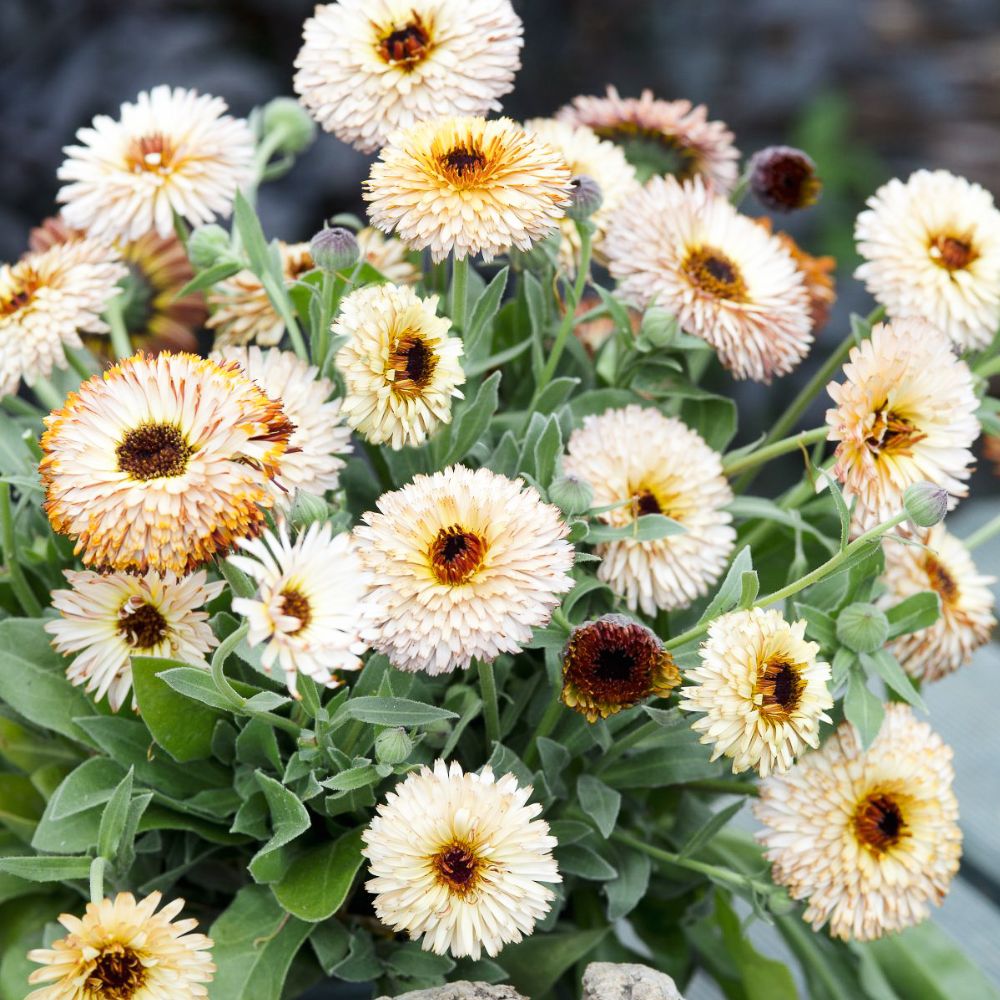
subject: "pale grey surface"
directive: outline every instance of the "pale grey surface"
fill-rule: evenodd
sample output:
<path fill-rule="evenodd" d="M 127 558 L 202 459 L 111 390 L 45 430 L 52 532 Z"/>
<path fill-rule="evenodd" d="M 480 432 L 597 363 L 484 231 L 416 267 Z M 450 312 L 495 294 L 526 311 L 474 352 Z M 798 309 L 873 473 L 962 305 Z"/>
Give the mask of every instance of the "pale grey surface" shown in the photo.
<path fill-rule="evenodd" d="M 397 996 L 394 1000 L 528 1000 L 510 986 L 485 984 L 463 981 L 444 986 L 408 992 Z M 382 997 L 378 1000 L 392 1000 L 388 997 Z"/>
<path fill-rule="evenodd" d="M 670 976 L 643 965 L 596 962 L 588 965 L 583 976 L 583 994 L 581 1000 L 684 1000 Z"/>

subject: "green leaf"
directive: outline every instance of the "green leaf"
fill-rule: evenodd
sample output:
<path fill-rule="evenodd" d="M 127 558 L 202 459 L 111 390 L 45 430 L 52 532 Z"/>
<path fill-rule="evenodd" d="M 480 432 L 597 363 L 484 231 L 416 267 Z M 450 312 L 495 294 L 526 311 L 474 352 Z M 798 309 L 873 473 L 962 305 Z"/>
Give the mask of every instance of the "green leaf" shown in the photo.
<path fill-rule="evenodd" d="M 720 587 L 700 618 L 698 624 L 708 621 L 730 610 L 736 606 L 742 592 L 743 585 L 742 580 L 744 574 L 753 570 L 752 555 L 749 546 L 744 546 L 736 555 Z"/>
<path fill-rule="evenodd" d="M 53 820 L 60 820 L 104 804 L 109 800 L 122 779 L 125 771 L 119 764 L 102 757 L 87 759 L 65 778 L 47 803 L 46 815 Z"/>
<path fill-rule="evenodd" d="M 116 859 L 119 847 L 127 822 L 132 793 L 134 773 L 131 767 L 112 794 L 103 811 L 98 834 L 98 855 L 111 861 Z"/>
<path fill-rule="evenodd" d="M 415 942 L 408 942 L 392 950 L 386 958 L 385 963 L 387 969 L 402 977 L 418 980 L 422 983 L 429 982 L 443 983 L 445 976 L 455 968 L 456 962 L 448 956 L 437 955 L 424 950 Z"/>
<path fill-rule="evenodd" d="M 499 309 L 508 280 L 509 268 L 504 266 L 494 277 L 485 288 L 474 304 L 463 339 L 467 358 L 474 359 L 489 348 L 489 340 L 485 335 L 490 331 L 494 319 Z"/>
<path fill-rule="evenodd" d="M 272 888 L 276 898 L 287 911 L 299 919 L 315 923 L 329 919 L 341 906 L 348 897 L 356 874 L 363 863 L 361 829 L 346 833 L 333 842 L 323 844 L 298 857 Z"/>
<path fill-rule="evenodd" d="M 253 208 L 241 191 L 236 192 L 233 215 L 235 224 L 252 269 L 257 276 L 261 277 L 270 271 L 269 248 L 259 220 Z"/>
<path fill-rule="evenodd" d="M 0 757 L 7 761 L 16 768 L 26 773 L 31 773 L 52 765 L 72 767 L 79 763 L 80 751 L 50 732 L 46 733 L 44 740 L 40 740 L 37 732 L 22 725 L 12 719 L 0 716 Z"/>
<path fill-rule="evenodd" d="M 380 776 L 375 766 L 369 762 L 343 771 L 321 782 L 324 787 L 336 792 L 346 792 L 373 784 L 380 780 Z"/>
<path fill-rule="evenodd" d="M 605 881 L 618 878 L 618 871 L 594 850 L 582 844 L 572 844 L 555 848 L 555 854 L 561 871 L 570 874 L 592 881 Z"/>
<path fill-rule="evenodd" d="M 311 823 L 307 810 L 295 794 L 277 781 L 259 770 L 254 773 L 258 784 L 266 799 L 271 816 L 272 836 L 249 863 L 249 870 L 258 882 L 273 882 L 279 880 L 284 870 L 276 856 L 279 850 L 293 841 L 308 829 Z"/>
<path fill-rule="evenodd" d="M 90 857 L 26 856 L 0 858 L 0 870 L 7 873 L 32 882 L 58 882 L 76 879 L 85 879 L 89 877 L 91 862 Z"/>
<path fill-rule="evenodd" d="M 174 294 L 174 301 L 182 299 L 189 295 L 203 290 L 239 272 L 243 267 L 242 263 L 233 261 L 223 261 L 215 264 L 199 273 L 178 292 Z"/>
<path fill-rule="evenodd" d="M 923 591 L 906 598 L 887 611 L 886 616 L 890 625 L 888 637 L 893 639 L 901 635 L 910 633 L 932 626 L 941 616 L 941 603 L 939 595 L 933 591 Z"/>
<path fill-rule="evenodd" d="M 860 655 L 860 662 L 870 676 L 875 675 L 881 678 L 888 687 L 911 705 L 925 712 L 927 708 L 912 680 L 905 672 L 895 657 L 887 649 L 880 649 L 873 653 Z"/>
<path fill-rule="evenodd" d="M 609 921 L 615 921 L 625 916 L 633 910 L 646 895 L 651 873 L 651 859 L 646 855 L 637 851 L 619 849 L 613 858 L 620 878 L 604 883 L 603 890 L 607 898 L 607 916 Z"/>
<path fill-rule="evenodd" d="M 783 963 L 766 957 L 756 950 L 742 931 L 738 917 L 721 891 L 716 891 L 716 920 L 721 930 L 726 952 L 737 968 L 747 1000 L 798 1000 L 798 993 L 792 973 Z"/>
<path fill-rule="evenodd" d="M 703 847 L 744 807 L 745 803 L 741 799 L 713 813 L 708 820 L 691 835 L 682 846 L 678 853 L 679 857 L 686 858 L 695 854 Z"/>
<path fill-rule="evenodd" d="M 863 746 L 868 748 L 878 734 L 884 715 L 884 707 L 882 701 L 868 689 L 863 671 L 853 670 L 849 676 L 847 693 L 844 698 L 843 706 L 846 719 L 856 727 Z"/>
<path fill-rule="evenodd" d="M 11 773 L 0 773 L 0 822 L 24 843 L 30 842 L 39 821 L 43 814 L 46 803 L 27 776 Z"/>
<path fill-rule="evenodd" d="M 816 539 L 831 554 L 837 551 L 837 546 L 814 526 L 804 519 L 798 511 L 782 509 L 773 501 L 762 497 L 742 496 L 736 498 L 726 506 L 734 518 L 748 520 L 755 519 L 771 521 L 791 528 L 795 531 L 805 533 Z"/>
<path fill-rule="evenodd" d="M 331 976 L 350 982 L 365 983 L 369 984 L 381 975 L 383 967 L 375 952 L 372 936 L 368 932 L 356 931 L 352 936 L 348 955 L 331 970 Z"/>
<path fill-rule="evenodd" d="M 186 698 L 222 711 L 231 711 L 241 705 L 223 695 L 215 684 L 210 673 L 204 669 L 188 666 L 179 666 L 164 670 L 159 676 L 172 689 Z"/>
<path fill-rule="evenodd" d="M 820 643 L 821 647 L 828 648 L 833 647 L 836 643 L 836 622 L 833 617 L 820 609 L 804 603 L 793 602 L 793 611 L 796 617 L 806 621 L 806 635 L 811 639 Z"/>
<path fill-rule="evenodd" d="M 639 517 L 628 524 L 617 527 L 600 523 L 592 523 L 587 538 L 588 543 L 595 543 L 626 539 L 638 541 L 649 541 L 684 533 L 686 529 L 681 523 L 661 514 L 647 514 Z"/>
<path fill-rule="evenodd" d="M 611 834 L 615 827 L 621 803 L 621 794 L 608 786 L 601 780 L 591 775 L 582 774 L 577 783 L 577 797 L 582 810 L 594 823 L 606 840 Z"/>
<path fill-rule="evenodd" d="M 456 713 L 420 702 L 402 698 L 365 696 L 348 699 L 343 708 L 347 716 L 369 724 L 399 727 L 419 726 L 458 717 Z"/>
<path fill-rule="evenodd" d="M 541 1000 L 563 974 L 567 970 L 583 958 L 593 954 L 610 929 L 606 927 L 594 929 L 542 934 L 537 934 L 517 944 L 507 946 L 503 952 L 502 961 L 509 974 L 513 986 L 527 996 Z"/>
<path fill-rule="evenodd" d="M 475 398 L 455 419 L 450 431 L 448 445 L 439 463 L 440 467 L 446 467 L 464 458 L 472 447 L 484 437 L 498 405 L 498 388 L 501 376 L 501 372 L 494 372 L 480 386 Z"/>
<path fill-rule="evenodd" d="M 558 419 L 555 415 L 551 415 L 534 448 L 534 476 L 539 484 L 547 488 L 553 479 L 563 448 L 562 438 Z"/>

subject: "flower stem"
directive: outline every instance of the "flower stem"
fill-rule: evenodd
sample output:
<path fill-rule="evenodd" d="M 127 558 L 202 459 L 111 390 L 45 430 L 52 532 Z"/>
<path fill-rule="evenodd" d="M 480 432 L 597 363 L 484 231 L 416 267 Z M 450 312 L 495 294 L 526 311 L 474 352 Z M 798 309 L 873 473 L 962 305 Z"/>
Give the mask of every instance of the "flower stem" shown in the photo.
<path fill-rule="evenodd" d="M 800 449 L 825 439 L 828 432 L 827 426 L 823 426 L 806 431 L 801 431 L 793 435 L 762 446 L 747 454 L 723 461 L 723 472 L 728 476 L 733 476 L 753 469 L 775 458 Z"/>
<path fill-rule="evenodd" d="M 450 308 L 452 324 L 456 331 L 464 334 L 466 325 L 467 291 L 468 286 L 469 260 L 468 255 L 460 258 L 454 255 L 452 265 L 452 281 L 450 295 Z"/>
<path fill-rule="evenodd" d="M 988 379 L 995 375 L 1000 374 L 1000 356 L 988 358 L 983 361 L 973 369 L 973 373 L 983 379 Z"/>
<path fill-rule="evenodd" d="M 600 770 L 604 770 L 609 764 L 615 761 L 648 737 L 653 735 L 663 728 L 660 723 L 653 721 L 647 721 L 624 735 L 616 738 L 613 744 L 603 755 L 600 762 Z"/>
<path fill-rule="evenodd" d="M 216 687 L 220 694 L 236 708 L 242 707 L 245 702 L 244 698 L 234 689 L 225 676 L 224 669 L 225 661 L 232 652 L 246 636 L 249 630 L 249 622 L 244 622 L 220 643 L 212 657 L 211 664 L 211 674 Z"/>
<path fill-rule="evenodd" d="M 10 493 L 10 484 L 3 481 L 0 485 L 0 540 L 2 540 L 3 555 L 10 578 L 11 586 L 23 610 L 28 617 L 40 617 L 43 609 L 30 587 L 17 557 L 15 532 Z"/>
<path fill-rule="evenodd" d="M 66 349 L 65 355 L 70 367 L 79 375 L 82 381 L 86 381 L 92 377 L 95 373 L 88 366 L 78 352 L 71 349 Z"/>
<path fill-rule="evenodd" d="M 494 670 L 492 662 L 478 660 L 477 665 L 483 704 L 487 741 L 490 746 L 495 742 L 499 742 L 500 734 L 498 699 Z"/>
<path fill-rule="evenodd" d="M 132 356 L 134 352 L 125 322 L 122 307 L 123 295 L 118 293 L 107 304 L 104 311 L 104 318 L 110 328 L 110 338 L 114 353 L 118 360 Z"/>
<path fill-rule="evenodd" d="M 998 534 L 1000 534 L 1000 513 L 988 521 L 964 540 L 965 547 L 970 551 L 981 545 Z"/>
<path fill-rule="evenodd" d="M 364 450 L 379 480 L 380 486 L 383 492 L 392 491 L 394 484 L 390 470 L 386 461 L 378 446 L 373 445 L 366 441 L 362 441 Z"/>
<path fill-rule="evenodd" d="M 43 376 L 37 376 L 31 386 L 32 391 L 43 407 L 49 410 L 56 410 L 62 407 L 65 401 L 65 396 L 59 392 L 49 379 Z"/>
<path fill-rule="evenodd" d="M 100 905 L 104 898 L 104 878 L 107 862 L 104 857 L 98 856 L 92 860 L 90 870 L 89 882 L 91 902 L 95 905 Z"/>
<path fill-rule="evenodd" d="M 540 721 L 526 750 L 523 758 L 524 762 L 529 768 L 533 768 L 537 763 L 539 758 L 538 747 L 538 740 L 546 737 L 552 732 L 562 713 L 562 703 L 558 695 L 548 706 Z"/>

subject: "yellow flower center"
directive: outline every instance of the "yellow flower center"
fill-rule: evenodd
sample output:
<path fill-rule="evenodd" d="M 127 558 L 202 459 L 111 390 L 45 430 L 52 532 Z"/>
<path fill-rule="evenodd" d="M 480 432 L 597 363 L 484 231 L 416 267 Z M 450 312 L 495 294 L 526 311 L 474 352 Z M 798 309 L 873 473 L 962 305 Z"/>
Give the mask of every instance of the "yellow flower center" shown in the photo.
<path fill-rule="evenodd" d="M 678 498 L 671 488 L 672 484 L 663 482 L 661 478 L 659 482 L 644 481 L 634 485 L 630 484 L 631 508 L 624 508 L 629 511 L 633 519 L 644 515 L 659 514 L 674 518 L 678 516 L 674 510 L 678 502 Z"/>
<path fill-rule="evenodd" d="M 414 11 L 410 22 L 400 28 L 394 27 L 380 38 L 377 48 L 379 56 L 388 64 L 409 71 L 426 58 L 430 50 L 430 32 L 418 13 Z"/>
<path fill-rule="evenodd" d="M 866 440 L 866 444 L 877 456 L 881 454 L 910 455 L 914 445 L 926 437 L 910 419 L 890 409 L 887 403 L 875 411 L 872 428 Z"/>
<path fill-rule="evenodd" d="M 444 176 L 450 183 L 462 187 L 471 187 L 481 179 L 483 172 L 489 164 L 489 160 L 485 153 L 473 143 L 461 143 L 449 149 L 438 157 L 438 165 Z"/>
<path fill-rule="evenodd" d="M 148 649 L 154 647 L 161 641 L 168 631 L 168 624 L 159 610 L 151 604 L 144 602 L 136 604 L 136 598 L 130 598 L 119 610 L 118 630 L 134 649 Z"/>
<path fill-rule="evenodd" d="M 901 807 L 897 799 L 888 793 L 874 792 L 864 798 L 856 808 L 853 819 L 855 833 L 859 841 L 875 854 L 884 854 L 890 850 L 910 833 Z"/>
<path fill-rule="evenodd" d="M 929 255 L 934 263 L 950 272 L 965 269 L 978 258 L 979 254 L 972 241 L 971 236 L 967 234 L 960 236 L 948 234 L 939 234 L 932 239 L 929 246 Z"/>
<path fill-rule="evenodd" d="M 485 558 L 488 546 L 484 538 L 457 525 L 440 529 L 430 547 L 428 557 L 432 571 L 438 582 L 450 586 L 459 586 L 469 581 L 480 568 Z"/>
<path fill-rule="evenodd" d="M 14 280 L 10 286 L 0 292 L 0 317 L 13 315 L 29 306 L 41 284 L 40 278 L 31 268 L 23 267 L 15 267 L 11 276 Z"/>
<path fill-rule="evenodd" d="M 771 658 L 764 662 L 759 670 L 754 691 L 755 696 L 760 696 L 760 712 L 765 718 L 775 722 L 787 721 L 800 705 L 805 684 L 799 672 L 799 666 L 790 662 L 781 656 Z"/>
<path fill-rule="evenodd" d="M 133 139 L 125 154 L 125 163 L 130 171 L 137 174 L 148 173 L 167 175 L 173 171 L 177 150 L 172 141 L 161 133 L 154 134 Z"/>
<path fill-rule="evenodd" d="M 132 1000 L 142 987 L 146 979 L 146 971 L 139 957 L 130 949 L 120 944 L 114 944 L 106 948 L 96 960 L 95 965 L 86 982 L 86 996 L 101 1000 Z"/>
<path fill-rule="evenodd" d="M 145 482 L 157 478 L 180 476 L 185 472 L 188 460 L 194 451 L 176 425 L 163 423 L 144 423 L 126 432 L 116 449 L 119 470 L 128 474 L 132 479 Z"/>
<path fill-rule="evenodd" d="M 420 336 L 408 332 L 398 339 L 389 357 L 389 365 L 396 375 L 392 384 L 394 393 L 403 396 L 419 396 L 424 388 L 430 383 L 438 362 L 437 355 Z"/>
<path fill-rule="evenodd" d="M 726 255 L 712 247 L 698 247 L 689 251 L 682 265 L 683 270 L 693 285 L 704 293 L 715 298 L 739 302 L 745 301 L 747 297 L 747 288 L 739 267 Z"/>
<path fill-rule="evenodd" d="M 299 625 L 294 631 L 288 634 L 294 635 L 304 630 L 309 624 L 312 617 L 311 604 L 307 597 L 299 590 L 293 587 L 288 587 L 281 591 L 282 605 L 282 614 L 298 619 Z"/>
<path fill-rule="evenodd" d="M 464 897 L 472 893 L 480 881 L 485 864 L 469 843 L 456 840 L 448 844 L 432 858 L 432 864 L 437 880 L 453 894 Z"/>
<path fill-rule="evenodd" d="M 940 597 L 943 605 L 953 604 L 960 594 L 957 582 L 945 566 L 930 553 L 925 553 L 924 558 L 924 568 L 930 586 Z"/>

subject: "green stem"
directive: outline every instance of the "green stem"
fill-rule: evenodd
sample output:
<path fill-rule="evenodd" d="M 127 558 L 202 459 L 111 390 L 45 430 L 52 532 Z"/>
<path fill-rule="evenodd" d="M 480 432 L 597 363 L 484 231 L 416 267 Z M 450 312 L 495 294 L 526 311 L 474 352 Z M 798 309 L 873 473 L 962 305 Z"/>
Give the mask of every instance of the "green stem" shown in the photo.
<path fill-rule="evenodd" d="M 244 622 L 220 643 L 212 657 L 211 664 L 211 674 L 217 689 L 236 708 L 242 707 L 246 700 L 234 689 L 225 676 L 224 667 L 226 659 L 246 636 L 249 630 L 249 622 Z"/>
<path fill-rule="evenodd" d="M 609 750 L 602 757 L 600 763 L 600 770 L 604 770 L 611 764 L 648 737 L 653 735 L 664 727 L 654 721 L 647 721 L 623 736 L 617 737 Z"/>
<path fill-rule="evenodd" d="M 294 308 L 289 298 L 288 305 L 288 313 L 285 324 L 293 350 L 297 357 L 301 360 L 309 363 L 310 359 L 306 343 L 298 324 L 293 314 Z"/>
<path fill-rule="evenodd" d="M 335 275 L 323 270 L 320 292 L 320 314 L 318 328 L 314 331 L 312 357 L 313 363 L 319 368 L 321 375 L 325 370 L 325 365 L 328 352 L 336 289 L 339 278 Z"/>
<path fill-rule="evenodd" d="M 749 453 L 730 459 L 723 459 L 723 472 L 728 476 L 734 476 L 764 464 L 772 459 L 803 448 L 825 439 L 829 429 L 824 425 L 807 431 L 802 431 L 790 436 L 762 446 Z"/>
<path fill-rule="evenodd" d="M 801 965 L 810 967 L 823 983 L 831 1000 L 853 1000 L 853 995 L 845 991 L 834 973 L 830 969 L 826 957 L 816 945 L 813 932 L 804 924 L 798 915 L 774 916 L 776 924 L 787 941 L 790 948 L 796 955 Z"/>
<path fill-rule="evenodd" d="M 381 488 L 385 492 L 391 491 L 394 487 L 393 479 L 389 468 L 384 456 L 377 445 L 373 445 L 366 441 L 362 441 L 363 447 L 378 477 Z"/>
<path fill-rule="evenodd" d="M 122 307 L 123 296 L 119 293 L 107 303 L 104 313 L 104 318 L 110 329 L 110 339 L 116 358 L 120 360 L 131 356 L 134 352 L 125 322 Z"/>
<path fill-rule="evenodd" d="M 712 793 L 756 797 L 760 794 L 759 787 L 751 782 L 706 779 L 684 783 L 684 790 L 699 791 Z"/>
<path fill-rule="evenodd" d="M 9 412 L 15 415 L 29 417 L 37 420 L 41 414 L 40 409 L 17 396 L 9 395 L 0 400 L 0 405 Z"/>
<path fill-rule="evenodd" d="M 107 862 L 105 858 L 98 856 L 93 859 L 90 869 L 89 883 L 91 902 L 96 905 L 100 905 L 104 898 L 104 878 Z"/>
<path fill-rule="evenodd" d="M 996 515 L 995 517 L 988 521 L 964 540 L 965 547 L 970 551 L 981 545 L 998 534 L 1000 534 L 1000 515 Z"/>
<path fill-rule="evenodd" d="M 557 696 L 548 706 L 540 721 L 526 750 L 523 759 L 525 764 L 530 768 L 535 767 L 539 759 L 538 744 L 539 739 L 547 737 L 552 732 L 562 713 L 563 706 L 561 701 Z"/>
<path fill-rule="evenodd" d="M 464 333 L 466 325 L 467 291 L 468 286 L 469 264 L 469 256 L 465 256 L 460 259 L 453 256 L 452 267 L 452 281 L 450 295 L 450 308 L 452 324 L 457 332 Z"/>
<path fill-rule="evenodd" d="M 973 370 L 974 374 L 984 379 L 988 379 L 995 375 L 1000 374 L 1000 356 L 988 358 L 978 364 Z"/>
<path fill-rule="evenodd" d="M 0 537 L 2 541 L 3 555 L 10 578 L 11 586 L 24 612 L 29 617 L 36 618 L 42 615 L 42 607 L 29 585 L 17 557 L 14 523 L 10 495 L 10 484 L 3 481 L 0 485 Z"/>
<path fill-rule="evenodd" d="M 32 391 L 44 408 L 54 410 L 61 408 L 65 401 L 65 395 L 57 390 L 50 380 L 44 376 L 37 376 L 31 386 Z"/>
<path fill-rule="evenodd" d="M 477 665 L 483 704 L 487 741 L 490 746 L 495 742 L 499 742 L 500 736 L 498 697 L 494 671 L 492 662 L 478 660 Z"/>
<path fill-rule="evenodd" d="M 66 349 L 65 355 L 70 366 L 80 377 L 82 381 L 87 381 L 94 375 L 94 371 L 86 365 L 84 361 L 77 352 L 71 349 Z"/>

